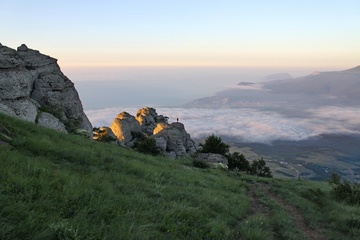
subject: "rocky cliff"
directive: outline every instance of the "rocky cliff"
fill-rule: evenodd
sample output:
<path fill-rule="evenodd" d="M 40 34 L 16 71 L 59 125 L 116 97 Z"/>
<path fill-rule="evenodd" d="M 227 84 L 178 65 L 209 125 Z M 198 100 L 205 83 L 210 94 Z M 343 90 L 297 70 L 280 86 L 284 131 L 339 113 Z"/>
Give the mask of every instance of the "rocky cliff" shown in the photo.
<path fill-rule="evenodd" d="M 46 55 L 42 54 L 38 51 L 30 49 L 24 44 L 19 47 L 15 50 L 7 47 L 0 44 L 0 111 L 5 113 L 40 125 L 58 130 L 71 132 L 77 129 L 92 130 L 92 125 L 85 114 L 78 94 L 72 82 L 61 71 L 56 59 Z"/>

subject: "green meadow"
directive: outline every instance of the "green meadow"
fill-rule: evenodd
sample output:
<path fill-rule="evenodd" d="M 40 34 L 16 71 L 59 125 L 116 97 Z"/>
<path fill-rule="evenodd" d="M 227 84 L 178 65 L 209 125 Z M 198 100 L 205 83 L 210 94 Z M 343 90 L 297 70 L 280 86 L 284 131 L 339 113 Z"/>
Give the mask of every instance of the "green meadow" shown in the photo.
<path fill-rule="evenodd" d="M 360 207 L 336 200 L 331 195 L 331 186 L 326 182 L 319 182 L 250 176 L 242 172 L 213 169 L 194 168 L 192 158 L 172 159 L 161 156 L 150 156 L 112 144 L 98 142 L 75 135 L 61 133 L 10 117 L 0 114 L 0 239 L 6 240 L 23 239 L 194 239 L 334 239 L 358 239 L 360 232 Z"/>

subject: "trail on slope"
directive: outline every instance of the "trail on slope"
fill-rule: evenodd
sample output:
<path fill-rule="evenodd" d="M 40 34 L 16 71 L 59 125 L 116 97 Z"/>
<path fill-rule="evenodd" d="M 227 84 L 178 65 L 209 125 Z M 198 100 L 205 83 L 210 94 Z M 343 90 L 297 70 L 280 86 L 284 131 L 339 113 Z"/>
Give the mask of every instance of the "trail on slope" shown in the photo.
<path fill-rule="evenodd" d="M 272 192 L 271 192 L 270 188 L 272 188 L 269 186 L 262 186 L 264 190 L 265 194 L 266 194 L 270 197 L 278 204 L 289 212 L 289 213 L 295 221 L 298 229 L 302 232 L 307 239 L 316 240 L 325 240 L 327 239 L 324 234 L 320 232 L 313 229 L 306 225 L 304 218 L 299 212 L 296 207 L 287 203 L 281 198 Z"/>

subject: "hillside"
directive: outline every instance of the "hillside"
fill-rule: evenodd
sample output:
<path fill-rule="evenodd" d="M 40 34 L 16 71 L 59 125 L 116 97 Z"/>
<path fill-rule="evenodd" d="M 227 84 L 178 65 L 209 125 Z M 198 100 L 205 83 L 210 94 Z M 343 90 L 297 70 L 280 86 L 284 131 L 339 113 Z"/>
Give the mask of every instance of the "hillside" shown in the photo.
<path fill-rule="evenodd" d="M 188 108 L 240 108 L 249 107 L 263 109 L 270 109 L 279 111 L 283 111 L 284 108 L 288 110 L 294 108 L 304 110 L 312 107 L 329 106 L 335 105 L 338 106 L 359 106 L 360 102 L 360 66 L 346 70 L 340 71 L 317 72 L 304 76 L 292 79 L 290 74 L 282 73 L 269 75 L 260 79 L 260 83 L 256 83 L 246 82 L 245 79 L 235 86 L 231 88 L 218 92 L 215 95 L 194 100 L 182 106 Z"/>
<path fill-rule="evenodd" d="M 144 155 L 115 145 L 95 142 L 80 136 L 66 134 L 43 128 L 31 123 L 0 114 L 0 239 L 9 239 L 357 239 L 360 229 L 360 207 L 337 202 L 331 198 L 329 185 L 324 182 L 312 182 L 296 180 L 270 179 L 249 176 L 241 173 L 222 171 L 218 169 L 202 169 L 194 168 L 190 159 L 173 159 Z"/>
<path fill-rule="evenodd" d="M 354 68 L 342 71 L 320 72 L 315 72 L 309 75 L 297 78 L 281 80 L 271 81 L 264 83 L 265 88 L 269 89 L 275 93 L 280 94 L 300 94 L 324 96 L 334 98 L 338 98 L 339 103 L 345 100 L 350 101 L 350 99 L 352 103 L 360 103 L 359 95 L 360 97 L 360 66 Z"/>

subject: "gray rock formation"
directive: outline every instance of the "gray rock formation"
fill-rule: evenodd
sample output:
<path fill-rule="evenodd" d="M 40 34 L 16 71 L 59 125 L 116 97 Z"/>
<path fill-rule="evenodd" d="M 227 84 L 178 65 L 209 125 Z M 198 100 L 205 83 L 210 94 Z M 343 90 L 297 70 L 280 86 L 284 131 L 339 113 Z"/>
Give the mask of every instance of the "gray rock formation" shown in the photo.
<path fill-rule="evenodd" d="M 176 156 L 177 157 L 186 156 L 192 154 L 196 152 L 195 144 L 188 133 L 186 131 L 183 124 L 179 122 L 174 122 L 176 123 L 169 124 L 168 127 L 162 129 L 152 136 L 157 142 L 158 143 L 160 138 L 161 138 L 165 139 L 166 143 L 166 149 L 164 146 L 163 147 L 164 140 L 160 141 L 162 144 L 157 145 L 162 149 L 163 149 L 165 148 L 167 153 L 168 152 L 173 152 Z"/>
<path fill-rule="evenodd" d="M 142 141 L 145 135 L 154 139 L 155 139 L 157 145 L 163 154 L 173 158 L 191 155 L 196 152 L 196 147 L 194 142 L 186 131 L 183 124 L 178 122 L 170 124 L 167 123 L 168 117 L 156 114 L 156 109 L 147 107 L 139 109 L 135 117 L 126 112 L 123 112 L 118 115 L 113 122 L 110 127 L 121 145 L 131 148 L 135 147 L 137 141 Z M 94 139 L 96 140 L 98 133 L 94 132 Z"/>
<path fill-rule="evenodd" d="M 126 112 L 122 112 L 116 117 L 110 127 L 113 132 L 116 136 L 118 140 L 122 142 L 124 144 L 130 143 L 133 139 L 133 134 L 136 133 L 141 133 L 141 128 L 139 123 L 135 118 L 135 117 Z"/>
<path fill-rule="evenodd" d="M 40 105 L 34 100 L 30 98 L 18 98 L 20 99 L 10 100 L 6 100 L 2 101 L 2 103 L 12 110 L 14 114 L 9 114 L 11 115 L 27 121 L 35 123 L 36 118 L 38 113 L 38 108 Z"/>
<path fill-rule="evenodd" d="M 57 118 L 52 115 L 52 114 L 45 112 L 41 112 L 40 114 L 39 112 L 37 124 L 41 126 L 57 130 L 58 131 L 67 133 L 67 131 L 64 124 Z"/>
<path fill-rule="evenodd" d="M 30 49 L 24 44 L 18 47 L 17 51 L 0 44 L 0 111 L 34 123 L 38 115 L 43 111 L 48 112 L 55 116 L 63 123 L 67 123 L 68 130 L 72 131 L 76 129 L 84 129 L 88 131 L 92 131 L 92 126 L 83 110 L 82 104 L 73 83 L 62 73 L 56 59 L 42 54 L 38 51 Z"/>
<path fill-rule="evenodd" d="M 153 132 L 156 127 L 158 123 L 167 123 L 168 118 L 157 114 L 156 109 L 147 107 L 141 108 L 143 109 L 138 110 L 136 115 L 136 119 L 140 124 L 143 133 L 144 133 L 148 136 L 154 135 L 153 134 Z"/>
<path fill-rule="evenodd" d="M 214 167 L 214 164 L 219 163 L 223 163 L 221 164 L 227 165 L 228 163 L 228 161 L 226 157 L 222 155 L 213 153 L 200 153 L 196 155 L 196 159 L 202 161 L 206 162 L 207 163 L 212 167 Z"/>

